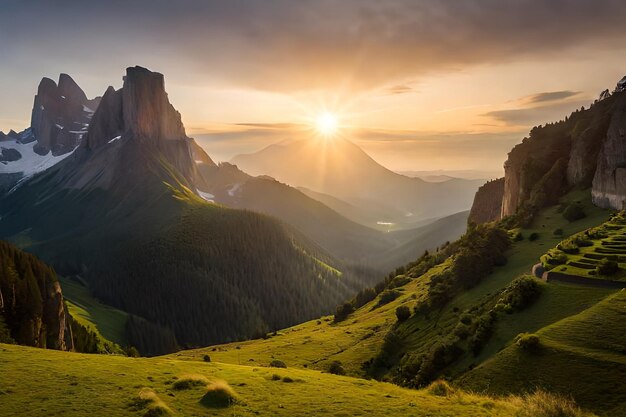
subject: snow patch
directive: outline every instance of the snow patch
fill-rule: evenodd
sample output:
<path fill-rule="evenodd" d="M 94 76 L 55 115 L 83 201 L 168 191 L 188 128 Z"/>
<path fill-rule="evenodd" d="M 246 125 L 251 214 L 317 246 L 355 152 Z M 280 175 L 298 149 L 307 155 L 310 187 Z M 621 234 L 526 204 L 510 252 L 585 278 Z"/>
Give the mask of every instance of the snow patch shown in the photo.
<path fill-rule="evenodd" d="M 14 140 L 2 142 L 3 148 L 14 149 L 18 151 L 22 156 L 19 160 L 5 163 L 7 164 L 0 164 L 0 173 L 21 173 L 26 178 L 30 177 L 53 166 L 73 153 L 74 151 L 58 156 L 53 156 L 51 152 L 43 156 L 38 154 L 33 150 L 37 142 L 33 142 L 24 144 Z"/>
<path fill-rule="evenodd" d="M 209 193 L 200 191 L 201 190 L 196 190 L 199 196 L 205 200 L 209 202 L 214 203 L 214 195 L 213 195 Z"/>
<path fill-rule="evenodd" d="M 238 184 L 233 185 L 227 192 L 229 196 L 233 197 L 239 189 L 241 185 L 241 183 L 236 183 Z"/>
<path fill-rule="evenodd" d="M 109 145 L 110 144 L 122 138 L 120 137 L 122 136 L 117 136 L 108 141 Z"/>

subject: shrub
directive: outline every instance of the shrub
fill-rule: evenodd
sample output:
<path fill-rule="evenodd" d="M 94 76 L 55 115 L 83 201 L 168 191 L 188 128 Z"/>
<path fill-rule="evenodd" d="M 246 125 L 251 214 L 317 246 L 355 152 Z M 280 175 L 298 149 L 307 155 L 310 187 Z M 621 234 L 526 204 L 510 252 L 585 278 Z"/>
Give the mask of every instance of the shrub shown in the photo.
<path fill-rule="evenodd" d="M 271 367 L 280 368 L 287 368 L 286 364 L 282 361 L 280 360 L 272 360 L 269 366 Z"/>
<path fill-rule="evenodd" d="M 409 307 L 405 306 L 398 306 L 395 311 L 398 322 L 403 322 L 410 318 L 411 314 Z"/>
<path fill-rule="evenodd" d="M 135 357 L 140 357 L 140 354 L 138 350 L 133 346 L 129 346 L 125 348 L 125 353 L 128 357 L 132 357 L 137 358 Z"/>
<path fill-rule="evenodd" d="M 563 229 L 559 228 L 558 228 L 554 230 L 553 233 L 556 236 L 562 236 L 563 234 Z"/>
<path fill-rule="evenodd" d="M 356 295 L 354 303 L 353 303 L 355 308 L 358 308 L 366 304 L 376 298 L 377 294 L 375 290 L 372 288 L 366 288 L 362 290 Z"/>
<path fill-rule="evenodd" d="M 520 333 L 515 339 L 515 344 L 522 349 L 528 351 L 533 351 L 537 350 L 540 346 L 540 339 L 538 335 L 534 334 L 524 333 Z"/>
<path fill-rule="evenodd" d="M 411 279 L 410 278 L 405 276 L 406 275 L 398 275 L 390 282 L 388 288 L 394 288 L 401 287 L 405 285 L 411 281 Z"/>
<path fill-rule="evenodd" d="M 207 354 L 206 353 L 203 357 L 203 361 L 206 362 L 211 362 L 211 359 L 209 355 Z"/>
<path fill-rule="evenodd" d="M 205 386 L 211 382 L 205 377 L 201 375 L 192 374 L 190 375 L 185 375 L 181 377 L 172 384 L 172 388 L 176 390 L 187 390 L 197 386 Z"/>
<path fill-rule="evenodd" d="M 546 392 L 541 390 L 538 390 L 531 394 L 527 394 L 522 397 L 514 397 L 511 402 L 519 406 L 519 410 L 515 417 L 589 417 L 591 415 L 581 410 L 571 398 L 567 398 Z"/>
<path fill-rule="evenodd" d="M 540 236 L 537 232 L 534 232 L 529 235 L 529 241 L 534 241 L 538 240 Z"/>
<path fill-rule="evenodd" d="M 345 320 L 348 316 L 354 312 L 354 307 L 351 302 L 347 302 L 342 305 L 338 307 L 334 316 L 334 322 L 336 323 Z"/>
<path fill-rule="evenodd" d="M 223 408 L 231 405 L 237 401 L 237 395 L 233 389 L 224 381 L 214 381 L 207 386 L 207 391 L 200 401 L 201 404 L 207 407 L 216 408 Z"/>
<path fill-rule="evenodd" d="M 345 370 L 343 367 L 342 363 L 339 361 L 334 361 L 330 364 L 329 369 L 329 373 L 337 375 L 345 375 Z"/>
<path fill-rule="evenodd" d="M 437 380 L 428 385 L 427 391 L 431 394 L 436 396 L 447 397 L 455 393 L 455 390 L 451 387 L 447 381 L 443 380 Z"/>
<path fill-rule="evenodd" d="M 281 379 L 280 375 L 277 374 L 273 374 L 271 378 L 272 381 L 277 381 L 281 380 Z"/>
<path fill-rule="evenodd" d="M 563 217 L 570 222 L 574 222 L 575 221 L 586 217 L 584 211 L 580 205 L 576 204 L 569 204 L 564 210 L 562 214 Z"/>
<path fill-rule="evenodd" d="M 385 290 L 385 291 L 381 293 L 378 304 L 378 306 L 381 306 L 393 301 L 400 296 L 400 292 L 396 290 Z"/>
<path fill-rule="evenodd" d="M 616 274 L 619 270 L 620 269 L 618 263 L 614 261 L 606 259 L 602 259 L 599 263 L 596 269 L 598 274 L 608 276 Z"/>
<path fill-rule="evenodd" d="M 295 381 L 290 377 L 286 376 L 282 378 L 282 381 L 286 383 L 291 383 Z"/>

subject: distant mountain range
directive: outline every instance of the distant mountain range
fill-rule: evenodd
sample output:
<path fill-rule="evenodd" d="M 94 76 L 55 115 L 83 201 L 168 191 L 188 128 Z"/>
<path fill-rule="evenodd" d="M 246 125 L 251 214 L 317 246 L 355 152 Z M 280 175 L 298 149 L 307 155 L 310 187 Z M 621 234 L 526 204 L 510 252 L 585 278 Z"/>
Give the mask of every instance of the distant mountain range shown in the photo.
<path fill-rule="evenodd" d="M 369 226 L 392 224 L 399 228 L 412 228 L 418 222 L 431 218 L 439 218 L 466 210 L 470 207 L 476 189 L 485 181 L 454 179 L 439 183 L 427 182 L 418 178 L 410 178 L 391 171 L 377 163 L 355 144 L 342 138 L 332 140 L 306 139 L 271 145 L 256 153 L 236 156 L 230 161 L 245 171 L 255 175 L 268 175 L 288 184 L 308 189 L 307 194 L 311 196 L 320 196 L 323 202 L 353 220 Z M 359 207 L 353 211 L 349 206 Z"/>

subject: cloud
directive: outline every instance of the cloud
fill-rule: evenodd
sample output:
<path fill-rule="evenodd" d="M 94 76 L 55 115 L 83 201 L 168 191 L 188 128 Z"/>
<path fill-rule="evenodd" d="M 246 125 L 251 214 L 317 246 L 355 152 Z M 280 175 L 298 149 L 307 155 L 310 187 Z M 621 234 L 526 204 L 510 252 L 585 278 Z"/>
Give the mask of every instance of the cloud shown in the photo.
<path fill-rule="evenodd" d="M 547 122 L 562 120 L 574 110 L 590 103 L 590 99 L 579 99 L 579 100 L 560 102 L 547 105 L 533 107 L 509 109 L 491 111 L 483 114 L 483 116 L 504 124 L 510 126 L 530 126 Z"/>
<path fill-rule="evenodd" d="M 526 100 L 529 103 L 534 104 L 547 102 L 558 101 L 571 98 L 581 93 L 578 91 L 571 91 L 565 90 L 563 91 L 545 92 L 532 95 L 527 97 Z"/>
<path fill-rule="evenodd" d="M 410 93 L 415 91 L 414 88 L 408 85 L 404 84 L 398 84 L 386 88 L 385 90 L 389 95 L 393 95 Z"/>
<path fill-rule="evenodd" d="M 466 66 L 542 57 L 554 58 L 575 47 L 589 46 L 606 49 L 621 47 L 626 39 L 623 23 L 626 19 L 626 4 L 621 0 L 483 0 L 442 2 L 438 0 L 305 0 L 227 1 L 183 0 L 175 2 L 163 0 L 111 0 L 106 2 L 91 0 L 63 0 L 55 1 L 3 1 L 0 17 L 0 59 L 19 68 L 27 68 L 43 56 L 47 62 L 62 62 L 68 67 L 111 68 L 108 73 L 117 74 L 126 64 L 144 64 L 165 72 L 175 69 L 184 70 L 189 82 L 215 79 L 235 85 L 273 91 L 292 91 L 324 88 L 369 89 L 443 70 L 454 70 Z"/>

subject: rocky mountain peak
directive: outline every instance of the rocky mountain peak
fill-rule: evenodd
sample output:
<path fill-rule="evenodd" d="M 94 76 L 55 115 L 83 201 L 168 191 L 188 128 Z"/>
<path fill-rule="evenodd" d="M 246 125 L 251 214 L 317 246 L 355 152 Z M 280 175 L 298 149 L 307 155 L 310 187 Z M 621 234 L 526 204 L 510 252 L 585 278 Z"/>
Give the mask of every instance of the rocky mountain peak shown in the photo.
<path fill-rule="evenodd" d="M 169 102 L 165 88 L 163 75 L 138 66 L 127 68 L 127 72 L 124 78 L 123 95 L 122 93 L 124 125 L 137 137 L 150 140 L 179 140 L 187 137 L 179 114 Z"/>
<path fill-rule="evenodd" d="M 76 148 L 85 131 L 92 113 L 91 107 L 97 106 L 97 100 L 89 100 L 83 91 L 68 74 L 60 74 L 58 86 L 52 79 L 45 77 L 40 82 L 34 101 L 31 119 L 31 127 L 32 139 L 37 141 L 34 151 L 43 156 L 51 151 L 53 155 L 61 155 L 69 152 Z"/>

